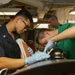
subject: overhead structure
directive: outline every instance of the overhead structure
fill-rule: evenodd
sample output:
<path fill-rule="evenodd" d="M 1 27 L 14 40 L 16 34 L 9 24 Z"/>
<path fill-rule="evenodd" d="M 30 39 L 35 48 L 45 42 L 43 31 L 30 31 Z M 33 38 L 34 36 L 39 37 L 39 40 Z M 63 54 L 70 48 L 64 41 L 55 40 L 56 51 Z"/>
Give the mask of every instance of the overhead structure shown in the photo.
<path fill-rule="evenodd" d="M 49 2 L 54 3 L 74 3 L 75 1 L 75 0 L 48 0 Z"/>
<path fill-rule="evenodd" d="M 44 8 L 44 5 L 41 1 L 37 0 L 15 0 L 15 1 L 29 5 L 33 6 L 37 8 L 38 18 L 43 18 L 45 14 L 49 9 L 49 8 L 45 6 Z"/>
<path fill-rule="evenodd" d="M 3 5 L 8 3 L 12 0 L 0 0 L 0 5 Z"/>
<path fill-rule="evenodd" d="M 42 9 L 43 7 L 43 3 L 37 0 L 14 0 L 21 3 L 22 3 L 33 6 L 39 8 L 41 8 Z"/>

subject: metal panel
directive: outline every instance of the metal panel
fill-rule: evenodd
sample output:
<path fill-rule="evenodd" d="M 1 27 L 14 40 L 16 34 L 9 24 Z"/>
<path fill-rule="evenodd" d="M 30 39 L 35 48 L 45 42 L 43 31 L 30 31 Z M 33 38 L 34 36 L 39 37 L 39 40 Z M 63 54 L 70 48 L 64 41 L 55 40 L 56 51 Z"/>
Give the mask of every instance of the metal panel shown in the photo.
<path fill-rule="evenodd" d="M 48 0 L 49 2 L 56 3 L 74 3 L 75 1 L 75 0 Z"/>

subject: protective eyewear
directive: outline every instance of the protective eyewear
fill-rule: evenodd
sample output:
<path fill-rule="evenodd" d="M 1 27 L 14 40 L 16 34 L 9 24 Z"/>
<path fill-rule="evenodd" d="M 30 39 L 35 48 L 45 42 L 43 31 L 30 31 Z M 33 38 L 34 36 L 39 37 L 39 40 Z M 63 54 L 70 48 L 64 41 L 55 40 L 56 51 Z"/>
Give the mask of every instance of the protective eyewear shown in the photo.
<path fill-rule="evenodd" d="M 26 22 L 22 20 L 24 19 L 20 18 L 25 25 L 25 29 L 29 30 L 30 28 L 30 26 L 25 23 Z"/>

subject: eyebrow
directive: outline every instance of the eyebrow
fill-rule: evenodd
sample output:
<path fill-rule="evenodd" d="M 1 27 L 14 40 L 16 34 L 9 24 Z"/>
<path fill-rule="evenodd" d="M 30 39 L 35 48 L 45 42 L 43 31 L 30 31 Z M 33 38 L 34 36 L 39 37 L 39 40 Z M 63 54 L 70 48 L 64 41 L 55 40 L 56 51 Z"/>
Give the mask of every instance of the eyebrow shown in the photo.
<path fill-rule="evenodd" d="M 26 24 L 22 18 L 20 18 L 25 25 L 26 25 Z"/>
<path fill-rule="evenodd" d="M 28 29 L 30 28 L 30 26 L 26 24 L 24 20 L 21 18 L 20 18 L 25 25 L 25 28 Z"/>

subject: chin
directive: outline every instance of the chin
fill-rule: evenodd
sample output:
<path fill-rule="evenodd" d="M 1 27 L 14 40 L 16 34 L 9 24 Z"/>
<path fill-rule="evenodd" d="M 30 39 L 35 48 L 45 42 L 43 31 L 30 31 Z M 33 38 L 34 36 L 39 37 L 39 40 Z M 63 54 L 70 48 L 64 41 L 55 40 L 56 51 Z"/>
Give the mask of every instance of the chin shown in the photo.
<path fill-rule="evenodd" d="M 21 34 L 21 31 L 16 31 L 17 34 Z"/>

